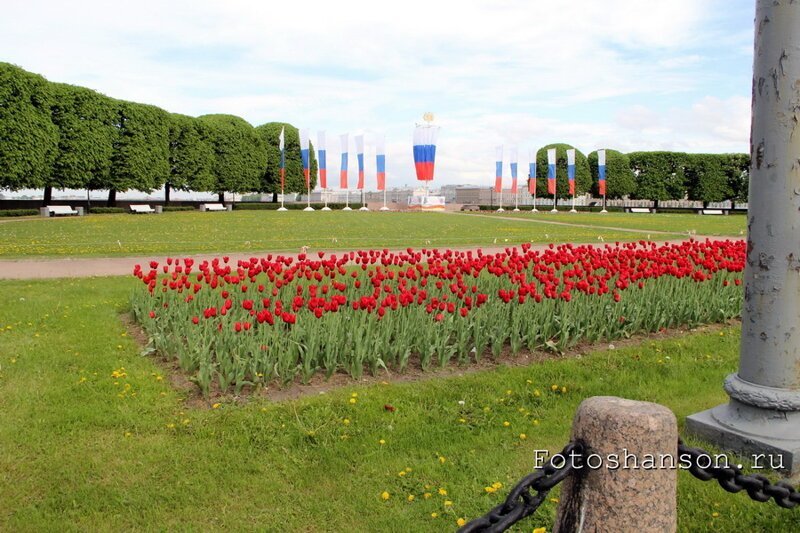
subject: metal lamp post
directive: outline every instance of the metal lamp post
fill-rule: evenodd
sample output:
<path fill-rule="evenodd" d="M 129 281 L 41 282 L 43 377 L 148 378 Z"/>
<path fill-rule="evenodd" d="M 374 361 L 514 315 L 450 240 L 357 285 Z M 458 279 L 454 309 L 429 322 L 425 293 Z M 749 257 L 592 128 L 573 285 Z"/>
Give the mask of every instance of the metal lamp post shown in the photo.
<path fill-rule="evenodd" d="M 751 163 L 748 218 L 747 257 L 744 278 L 744 299 L 739 370 L 725 379 L 724 388 L 730 398 L 729 403 L 687 417 L 688 430 L 724 448 L 742 453 L 769 455 L 772 466 L 793 473 L 800 473 L 800 124 L 800 3 L 789 0 L 756 0 L 751 139 Z"/>

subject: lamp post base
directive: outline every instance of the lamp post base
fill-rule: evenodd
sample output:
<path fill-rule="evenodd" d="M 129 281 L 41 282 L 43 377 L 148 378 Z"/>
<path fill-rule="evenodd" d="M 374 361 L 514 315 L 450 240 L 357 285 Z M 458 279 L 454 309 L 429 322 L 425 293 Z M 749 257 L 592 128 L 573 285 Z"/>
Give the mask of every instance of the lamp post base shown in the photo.
<path fill-rule="evenodd" d="M 752 406 L 731 398 L 729 403 L 720 405 L 711 409 L 690 415 L 686 420 L 686 428 L 688 432 L 721 448 L 740 454 L 756 468 L 779 470 L 791 476 L 800 475 L 800 411 L 782 411 Z"/>

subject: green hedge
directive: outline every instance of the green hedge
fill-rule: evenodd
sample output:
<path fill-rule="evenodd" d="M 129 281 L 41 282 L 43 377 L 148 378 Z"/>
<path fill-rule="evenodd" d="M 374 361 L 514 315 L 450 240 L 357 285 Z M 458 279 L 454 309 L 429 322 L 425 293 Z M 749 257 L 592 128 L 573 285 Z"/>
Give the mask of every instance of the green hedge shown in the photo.
<path fill-rule="evenodd" d="M 234 203 L 233 210 L 276 210 L 281 207 L 280 203 L 262 202 L 254 202 L 252 203 Z M 306 208 L 308 204 L 304 203 L 288 203 L 284 206 L 289 210 L 302 210 Z M 342 209 L 347 204 L 341 203 L 329 203 L 328 207 L 334 210 Z M 324 207 L 325 203 L 312 203 L 311 207 L 318 210 Z M 358 209 L 363 205 L 359 203 L 349 203 L 350 207 L 353 209 Z"/>
<path fill-rule="evenodd" d="M 92 214 L 123 214 L 129 211 L 129 209 L 118 207 L 90 207 L 88 211 Z"/>
<path fill-rule="evenodd" d="M 34 216 L 39 215 L 39 211 L 35 209 L 12 209 L 8 210 L 0 210 L 0 217 L 11 217 Z"/>
<path fill-rule="evenodd" d="M 198 209 L 198 208 L 190 206 L 165 206 L 162 208 L 163 212 L 170 212 L 189 211 L 193 211 Z"/>
<path fill-rule="evenodd" d="M 575 206 L 576 211 L 583 212 L 600 212 L 602 209 L 602 205 L 599 201 L 597 206 Z M 560 213 L 561 212 L 569 211 L 572 207 L 570 202 L 566 200 L 562 200 L 557 207 Z M 479 205 L 479 211 L 495 211 L 498 209 L 499 205 Z M 537 205 L 538 212 L 548 212 L 552 209 L 552 205 Z M 623 212 L 624 208 L 613 206 L 607 206 L 606 209 L 609 212 Z M 519 207 L 522 212 L 531 212 L 533 205 L 520 205 Z M 508 212 L 512 211 L 513 207 L 510 208 L 507 206 L 503 208 Z"/>

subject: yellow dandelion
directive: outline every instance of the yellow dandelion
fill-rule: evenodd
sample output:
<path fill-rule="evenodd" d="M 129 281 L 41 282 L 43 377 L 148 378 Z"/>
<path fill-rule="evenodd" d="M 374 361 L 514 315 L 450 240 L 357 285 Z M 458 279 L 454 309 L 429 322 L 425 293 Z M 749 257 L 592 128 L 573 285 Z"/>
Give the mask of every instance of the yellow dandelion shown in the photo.
<path fill-rule="evenodd" d="M 510 389 L 506 390 L 506 395 L 510 395 L 514 392 Z"/>
<path fill-rule="evenodd" d="M 466 420 L 464 418 L 460 418 L 458 421 L 463 424 L 464 423 L 466 423 Z"/>
<path fill-rule="evenodd" d="M 720 516 L 720 513 L 718 512 L 713 512 L 712 515 L 712 517 L 716 518 Z"/>
<path fill-rule="evenodd" d="M 342 423 L 346 426 L 350 424 L 350 420 L 346 418 L 342 420 Z"/>
<path fill-rule="evenodd" d="M 555 392 L 556 391 L 558 390 L 558 385 L 554 384 L 552 385 L 551 386 L 551 390 Z"/>
<path fill-rule="evenodd" d="M 503 424 L 504 427 L 509 427 L 511 425 L 510 422 L 506 421 L 504 421 Z"/>
<path fill-rule="evenodd" d="M 358 397 L 358 393 L 354 392 L 351 395 L 351 397 L 355 398 Z"/>
<path fill-rule="evenodd" d="M 566 388 L 565 386 L 561 388 L 561 390 L 562 394 L 566 394 L 567 390 L 567 386 Z"/>
<path fill-rule="evenodd" d="M 423 494 L 423 498 L 426 499 L 426 500 L 431 498 L 431 493 L 427 492 Z"/>
<path fill-rule="evenodd" d="M 443 504 L 446 507 L 452 507 L 453 503 L 453 502 L 449 500 L 445 500 Z"/>
<path fill-rule="evenodd" d="M 221 403 L 215 403 L 212 405 L 212 409 L 219 409 L 217 408 L 221 407 Z"/>
<path fill-rule="evenodd" d="M 559 499 L 557 498 L 550 498 L 550 502 L 554 503 L 558 503 L 559 501 Z"/>
<path fill-rule="evenodd" d="M 350 398 L 349 401 L 350 404 L 355 404 L 357 403 L 357 399 L 355 398 Z"/>
<path fill-rule="evenodd" d="M 438 490 L 438 494 L 442 496 L 446 496 L 447 495 L 447 491 L 443 488 L 439 488 Z"/>
<path fill-rule="evenodd" d="M 380 445 L 385 445 L 385 443 L 386 443 L 384 439 L 381 439 L 378 441 Z"/>
<path fill-rule="evenodd" d="M 522 432 L 519 436 L 520 440 L 524 440 L 527 439 L 527 435 L 523 433 Z"/>
<path fill-rule="evenodd" d="M 533 393 L 535 397 L 539 397 L 541 394 L 539 390 L 537 388 Z"/>
<path fill-rule="evenodd" d="M 413 494 L 409 494 L 411 495 L 408 495 L 407 500 L 409 502 L 413 502 L 415 500 L 415 496 Z"/>
<path fill-rule="evenodd" d="M 385 501 L 390 499 L 390 495 L 389 492 L 385 491 L 381 494 L 382 501 L 383 500 Z"/>
<path fill-rule="evenodd" d="M 534 419 L 532 423 L 534 424 L 532 425 L 539 425 L 539 421 L 538 419 Z"/>
<path fill-rule="evenodd" d="M 432 512 L 431 515 L 431 517 L 435 519 L 436 518 L 438 517 L 438 513 L 436 512 Z"/>
<path fill-rule="evenodd" d="M 458 518 L 456 522 L 457 526 L 461 527 L 465 525 L 466 524 L 466 520 L 463 518 Z"/>
<path fill-rule="evenodd" d="M 485 486 L 484 489 L 486 493 L 491 493 L 489 494 L 496 492 L 496 490 L 494 487 L 490 486 Z"/>
<path fill-rule="evenodd" d="M 442 456 L 439 456 L 438 461 L 439 459 L 440 464 L 444 464 L 446 462 L 446 458 Z"/>
<path fill-rule="evenodd" d="M 492 485 L 493 488 L 497 490 L 503 487 L 503 484 L 500 482 L 494 482 Z"/>
<path fill-rule="evenodd" d="M 546 528 L 544 527 L 538 527 L 540 528 L 535 528 L 533 531 L 533 533 L 546 533 Z"/>
<path fill-rule="evenodd" d="M 399 477 L 404 477 L 406 474 L 406 472 L 404 471 L 400 471 L 398 474 Z"/>

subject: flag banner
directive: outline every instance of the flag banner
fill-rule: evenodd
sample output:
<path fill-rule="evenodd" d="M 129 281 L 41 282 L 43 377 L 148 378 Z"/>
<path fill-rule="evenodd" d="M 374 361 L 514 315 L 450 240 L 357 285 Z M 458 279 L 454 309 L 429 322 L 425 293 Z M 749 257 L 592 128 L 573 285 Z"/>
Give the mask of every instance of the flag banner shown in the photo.
<path fill-rule="evenodd" d="M 434 169 L 436 150 L 436 141 L 440 127 L 428 125 L 417 125 L 414 132 L 413 147 L 413 153 L 417 177 L 421 181 L 432 181 L 434 176 Z"/>
<path fill-rule="evenodd" d="M 358 175 L 357 189 L 362 190 L 364 189 L 364 138 L 363 134 L 361 135 L 356 135 L 355 140 L 357 157 Z"/>
<path fill-rule="evenodd" d="M 326 152 L 326 131 L 319 131 L 318 136 L 317 155 L 319 174 L 319 184 L 322 189 L 327 189 L 327 175 Z"/>
<path fill-rule="evenodd" d="M 496 147 L 496 170 L 495 174 L 496 176 L 494 193 L 502 193 L 502 169 L 503 147 L 502 145 Z"/>
<path fill-rule="evenodd" d="M 280 164 L 280 172 L 281 188 L 283 192 L 285 184 L 285 154 L 284 150 L 285 146 L 285 134 L 284 127 L 282 127 L 279 137 Z"/>
<path fill-rule="evenodd" d="M 569 194 L 574 196 L 575 192 L 575 149 L 567 149 L 567 165 L 569 185 Z"/>
<path fill-rule="evenodd" d="M 599 186 L 599 191 L 601 195 L 605 196 L 606 192 L 606 153 L 605 149 L 600 149 L 602 150 L 598 150 L 598 164 Z"/>
<path fill-rule="evenodd" d="M 535 195 L 536 187 L 536 171 L 537 165 L 536 160 L 537 154 L 536 150 L 532 149 L 529 152 L 529 161 L 528 190 L 531 195 Z"/>
<path fill-rule="evenodd" d="M 349 141 L 347 133 L 340 135 L 341 151 L 341 160 L 340 183 L 340 188 L 344 189 L 348 189 L 348 143 Z"/>
<path fill-rule="evenodd" d="M 377 135 L 375 140 L 376 154 L 376 178 L 378 191 L 385 191 L 385 179 L 386 175 L 385 166 L 385 137 L 382 135 Z"/>
<path fill-rule="evenodd" d="M 299 131 L 301 153 L 301 157 L 303 168 L 303 172 L 307 189 L 310 189 L 310 156 L 309 149 L 310 151 L 309 131 L 306 127 Z"/>
<path fill-rule="evenodd" d="M 510 165 L 512 182 L 511 191 L 512 194 L 517 194 L 517 184 L 518 174 L 517 147 L 510 148 L 509 157 Z"/>
<path fill-rule="evenodd" d="M 556 193 L 556 149 L 548 149 L 547 153 L 548 157 L 548 193 L 555 195 Z"/>

